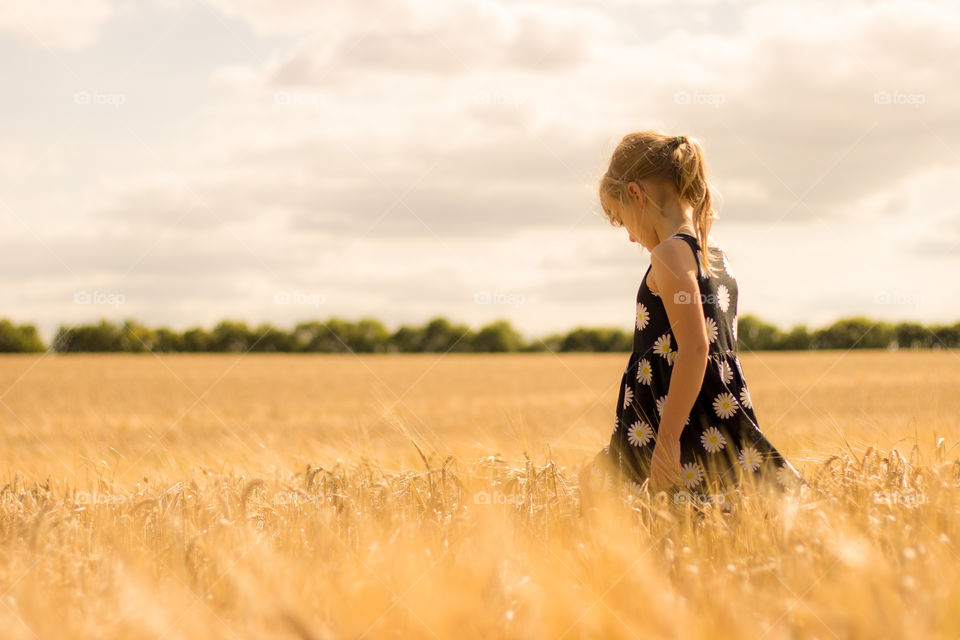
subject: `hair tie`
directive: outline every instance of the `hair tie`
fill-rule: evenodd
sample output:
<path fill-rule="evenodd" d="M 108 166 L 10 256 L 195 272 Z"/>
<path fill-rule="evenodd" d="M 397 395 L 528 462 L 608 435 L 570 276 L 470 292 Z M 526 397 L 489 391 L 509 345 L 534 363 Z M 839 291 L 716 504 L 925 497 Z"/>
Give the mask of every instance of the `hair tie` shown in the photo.
<path fill-rule="evenodd" d="M 678 145 L 682 144 L 687 141 L 686 140 L 685 136 L 676 136 L 676 138 L 675 139 Z"/>

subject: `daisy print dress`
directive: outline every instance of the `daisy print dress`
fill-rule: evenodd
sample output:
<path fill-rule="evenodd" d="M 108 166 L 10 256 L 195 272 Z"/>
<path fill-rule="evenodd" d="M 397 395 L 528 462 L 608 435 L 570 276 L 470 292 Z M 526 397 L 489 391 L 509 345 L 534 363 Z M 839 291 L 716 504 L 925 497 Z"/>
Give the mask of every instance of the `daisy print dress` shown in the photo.
<path fill-rule="evenodd" d="M 718 246 L 708 245 L 711 264 L 716 266 L 716 275 L 710 276 L 704 269 L 704 259 L 695 236 L 679 232 L 672 237 L 682 238 L 692 249 L 698 264 L 698 283 L 709 342 L 708 360 L 701 389 L 680 436 L 682 490 L 708 500 L 711 488 L 723 488 L 738 484 L 746 474 L 787 488 L 803 482 L 801 475 L 760 431 L 750 395 L 737 354 L 737 284 L 724 252 Z M 647 280 L 648 269 L 638 290 L 633 348 L 621 381 L 615 422 L 610 442 L 597 456 L 604 469 L 618 474 L 620 479 L 642 484 L 648 476 L 660 419 L 667 396 L 677 346 L 661 297 L 649 288 Z"/>

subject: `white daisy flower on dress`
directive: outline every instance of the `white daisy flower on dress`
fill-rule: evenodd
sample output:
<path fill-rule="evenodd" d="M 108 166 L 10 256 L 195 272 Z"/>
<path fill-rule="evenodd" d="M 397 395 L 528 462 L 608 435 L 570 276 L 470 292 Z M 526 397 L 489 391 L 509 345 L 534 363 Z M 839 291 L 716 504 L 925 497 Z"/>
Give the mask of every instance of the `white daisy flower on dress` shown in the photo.
<path fill-rule="evenodd" d="M 637 372 L 637 379 L 639 383 L 650 385 L 652 380 L 652 368 L 650 362 L 645 358 L 638 363 Z"/>
<path fill-rule="evenodd" d="M 677 354 L 677 352 L 672 350 L 667 354 L 667 358 L 668 364 L 672 365 L 673 364 Z"/>
<path fill-rule="evenodd" d="M 706 317 L 705 320 L 707 335 L 710 343 L 715 342 L 718 336 L 718 330 L 716 321 L 710 317 Z"/>
<path fill-rule="evenodd" d="M 637 330 L 643 330 L 647 326 L 650 317 L 649 313 L 646 308 L 643 304 L 638 302 L 637 306 L 637 310 L 636 325 Z"/>
<path fill-rule="evenodd" d="M 738 407 L 737 401 L 732 393 L 724 392 L 717 395 L 713 403 L 713 407 L 715 411 L 720 418 L 728 418 L 735 414 Z"/>
<path fill-rule="evenodd" d="M 706 270 L 708 265 L 707 258 L 704 252 L 698 252 L 700 255 L 700 273 L 701 271 L 700 278 L 709 280 L 710 276 Z"/>
<path fill-rule="evenodd" d="M 654 345 L 654 352 L 667 358 L 671 350 L 671 337 L 669 333 L 659 336 Z"/>
<path fill-rule="evenodd" d="M 740 401 L 742 405 L 748 408 L 753 408 L 752 399 L 747 388 L 743 387 L 739 393 Z"/>
<path fill-rule="evenodd" d="M 753 446 L 747 446 L 740 450 L 739 461 L 744 470 L 752 472 L 759 468 L 761 460 L 759 452 Z"/>
<path fill-rule="evenodd" d="M 722 382 L 726 385 L 730 384 L 733 378 L 733 373 L 732 369 L 726 361 L 722 360 L 718 364 L 719 374 Z"/>
<path fill-rule="evenodd" d="M 780 483 L 782 485 L 786 487 L 792 487 L 799 481 L 799 475 L 789 462 L 785 462 L 784 464 L 778 467 L 776 474 L 777 479 Z"/>
<path fill-rule="evenodd" d="M 633 391 L 628 385 L 624 385 L 624 394 L 623 409 L 627 409 L 633 400 Z"/>
<path fill-rule="evenodd" d="M 724 312 L 728 310 L 730 302 L 730 297 L 728 289 L 725 285 L 722 284 L 717 287 L 717 303 L 720 309 Z"/>
<path fill-rule="evenodd" d="M 701 442 L 706 450 L 710 453 L 715 453 L 723 448 L 726 444 L 726 440 L 722 433 L 715 427 L 710 427 L 701 434 Z"/>
<path fill-rule="evenodd" d="M 722 259 L 723 267 L 726 272 L 731 278 L 735 278 L 725 253 L 722 253 Z"/>
<path fill-rule="evenodd" d="M 653 438 L 653 430 L 647 423 L 641 420 L 639 420 L 633 424 L 628 431 L 628 440 L 631 445 L 639 447 L 643 446 Z"/>
<path fill-rule="evenodd" d="M 685 487 L 690 488 L 700 484 L 702 477 L 702 475 L 699 464 L 695 462 L 691 462 L 683 465 L 681 475 L 682 480 Z"/>

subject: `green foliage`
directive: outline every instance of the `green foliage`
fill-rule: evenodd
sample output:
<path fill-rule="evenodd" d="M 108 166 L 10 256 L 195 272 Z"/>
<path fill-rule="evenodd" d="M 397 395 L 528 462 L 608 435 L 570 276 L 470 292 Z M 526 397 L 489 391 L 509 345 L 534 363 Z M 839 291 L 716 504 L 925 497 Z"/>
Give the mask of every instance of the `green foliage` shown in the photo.
<path fill-rule="evenodd" d="M 45 348 L 35 326 L 26 324 L 22 325 L 15 325 L 6 319 L 0 319 L 0 352 L 43 352 Z"/>
<path fill-rule="evenodd" d="M 208 331 L 201 327 L 189 328 L 181 333 L 166 327 L 151 328 L 129 318 L 118 325 L 104 319 L 95 324 L 59 327 L 51 346 L 57 352 L 248 352 L 352 353 L 469 352 L 630 352 L 634 333 L 617 328 L 576 328 L 566 333 L 555 333 L 527 341 L 505 318 L 494 321 L 474 332 L 465 324 L 454 324 L 442 317 L 433 318 L 421 326 L 404 325 L 391 333 L 377 318 L 362 318 L 355 321 L 334 317 L 325 322 L 316 320 L 298 323 L 290 332 L 265 322 L 251 329 L 244 321 L 223 320 Z M 914 322 L 889 323 L 858 316 L 838 320 L 828 326 L 811 331 L 802 323 L 785 332 L 751 314 L 743 314 L 738 321 L 739 350 L 744 351 L 825 349 L 960 349 L 960 323 L 927 326 Z M 39 352 L 46 348 L 34 325 L 16 325 L 6 319 L 0 319 L 0 352 Z"/>
<path fill-rule="evenodd" d="M 824 349 L 837 349 L 888 348 L 891 344 L 894 334 L 890 323 L 874 321 L 864 317 L 855 317 L 836 321 L 828 327 L 815 331 L 813 335 L 813 343 L 815 348 Z"/>
<path fill-rule="evenodd" d="M 781 331 L 775 326 L 765 322 L 750 314 L 744 314 L 737 317 L 737 335 L 740 349 L 744 351 L 767 350 L 780 348 L 779 344 L 783 338 Z"/>
<path fill-rule="evenodd" d="M 97 325 L 83 325 L 75 327 L 61 326 L 54 339 L 54 349 L 59 352 L 97 352 L 120 351 L 123 344 L 121 340 L 121 331 L 117 326 L 106 320 L 101 320 Z"/>
<path fill-rule="evenodd" d="M 584 351 L 597 352 L 630 351 L 632 347 L 632 336 L 621 329 L 599 328 L 592 329 L 586 328 L 577 328 L 566 335 L 560 344 L 560 351 Z"/>
<path fill-rule="evenodd" d="M 184 332 L 182 342 L 183 350 L 189 352 L 202 352 L 211 351 L 212 338 L 205 330 L 199 327 L 195 327 Z"/>
<path fill-rule="evenodd" d="M 522 350 L 524 343 L 522 335 L 513 328 L 507 320 L 499 320 L 483 327 L 472 339 L 472 350 L 476 352 L 513 352 Z"/>

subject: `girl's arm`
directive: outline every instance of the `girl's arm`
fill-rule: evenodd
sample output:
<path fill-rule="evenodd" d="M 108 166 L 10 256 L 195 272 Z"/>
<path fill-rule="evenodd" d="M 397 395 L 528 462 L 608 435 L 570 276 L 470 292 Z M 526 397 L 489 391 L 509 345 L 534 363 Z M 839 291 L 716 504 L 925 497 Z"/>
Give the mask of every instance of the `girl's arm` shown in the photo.
<path fill-rule="evenodd" d="M 663 437 L 679 440 L 685 422 L 700 391 L 707 364 L 709 346 L 697 277 L 698 273 L 696 259 L 685 241 L 679 238 L 668 238 L 657 245 L 651 253 L 651 271 L 660 293 L 677 346 L 669 387 L 658 431 L 658 440 Z"/>

